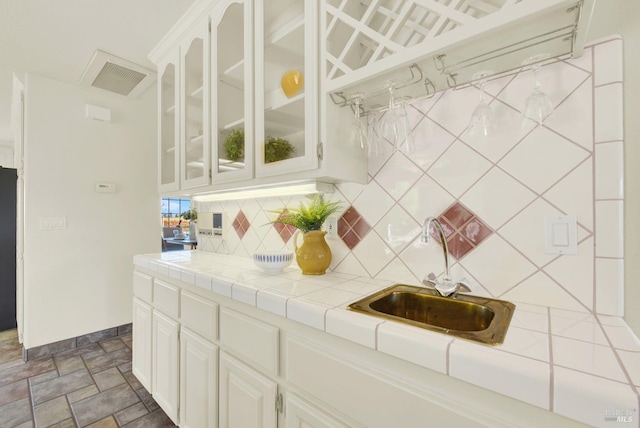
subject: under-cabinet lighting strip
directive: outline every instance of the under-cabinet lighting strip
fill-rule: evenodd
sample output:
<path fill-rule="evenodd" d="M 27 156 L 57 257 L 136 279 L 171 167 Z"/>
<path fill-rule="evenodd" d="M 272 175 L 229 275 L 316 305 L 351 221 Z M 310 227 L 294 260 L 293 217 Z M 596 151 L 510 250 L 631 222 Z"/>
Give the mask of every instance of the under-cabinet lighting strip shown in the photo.
<path fill-rule="evenodd" d="M 308 182 L 279 183 L 271 185 L 256 187 L 251 187 L 226 191 L 221 191 L 193 196 L 193 200 L 199 202 L 204 202 L 234 200 L 269 197 L 279 196 L 302 195 L 317 193 L 333 193 L 334 189 L 334 185 L 330 183 L 318 182 Z"/>

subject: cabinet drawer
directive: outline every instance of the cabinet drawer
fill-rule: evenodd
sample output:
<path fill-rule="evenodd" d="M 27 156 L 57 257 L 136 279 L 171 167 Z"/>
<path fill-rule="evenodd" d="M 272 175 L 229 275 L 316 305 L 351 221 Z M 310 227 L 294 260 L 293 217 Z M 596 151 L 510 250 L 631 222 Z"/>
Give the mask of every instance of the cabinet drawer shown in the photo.
<path fill-rule="evenodd" d="M 179 288 L 165 282 L 156 279 L 154 282 L 154 286 L 153 303 L 155 308 L 168 315 L 176 319 L 179 317 Z"/>
<path fill-rule="evenodd" d="M 152 303 L 153 279 L 151 276 L 135 271 L 134 270 L 133 279 L 133 294 L 140 299 L 148 303 Z"/>
<path fill-rule="evenodd" d="M 218 304 L 184 291 L 182 291 L 181 299 L 180 303 L 181 323 L 206 339 L 213 341 L 217 339 L 218 325 Z"/>
<path fill-rule="evenodd" d="M 232 350 L 241 355 L 248 362 L 256 365 L 270 374 L 278 375 L 279 347 L 279 329 L 256 319 L 241 314 L 223 307 L 220 310 L 220 341 L 223 346 Z"/>

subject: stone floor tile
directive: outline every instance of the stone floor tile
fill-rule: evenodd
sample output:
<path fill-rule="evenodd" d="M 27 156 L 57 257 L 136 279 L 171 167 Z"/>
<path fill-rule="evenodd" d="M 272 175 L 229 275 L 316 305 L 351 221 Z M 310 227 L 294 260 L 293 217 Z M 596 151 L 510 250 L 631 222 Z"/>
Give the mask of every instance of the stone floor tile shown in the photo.
<path fill-rule="evenodd" d="M 29 361 L 19 366 L 2 369 L 0 372 L 0 386 L 8 384 L 47 372 L 56 369 L 52 358 L 46 358 L 44 359 Z"/>
<path fill-rule="evenodd" d="M 131 334 L 127 334 L 129 335 L 120 336 L 121 339 L 126 346 L 131 349 L 132 347 L 132 336 Z"/>
<path fill-rule="evenodd" d="M 57 423 L 47 428 L 76 428 L 77 426 L 73 418 L 70 418 L 63 421 Z"/>
<path fill-rule="evenodd" d="M 131 372 L 132 370 L 132 364 L 133 363 L 129 362 L 118 366 L 118 368 L 123 374 L 127 372 Z"/>
<path fill-rule="evenodd" d="M 17 342 L 18 336 L 18 334 L 17 329 L 12 329 L 8 330 L 2 331 L 0 333 L 0 342 L 9 341 L 13 341 Z"/>
<path fill-rule="evenodd" d="M 159 406 L 155 401 L 151 395 L 146 389 L 142 387 L 136 390 L 136 393 L 145 405 L 149 411 L 149 412 L 153 412 L 159 408 Z"/>
<path fill-rule="evenodd" d="M 125 378 L 121 375 L 119 370 L 115 367 L 111 368 L 93 375 L 94 380 L 100 391 L 104 391 L 118 385 L 122 384 L 126 382 Z"/>
<path fill-rule="evenodd" d="M 118 337 L 107 340 L 101 341 L 100 344 L 105 351 L 106 353 L 112 352 L 116 350 L 121 349 L 126 347 L 125 343 Z"/>
<path fill-rule="evenodd" d="M 84 426 L 100 420 L 112 414 L 131 406 L 141 400 L 134 391 L 126 383 L 95 395 L 72 404 L 73 411 L 79 424 Z"/>
<path fill-rule="evenodd" d="M 140 401 L 139 403 L 115 413 L 115 417 L 120 426 L 126 425 L 126 424 L 135 420 L 149 413 L 145 405 Z"/>
<path fill-rule="evenodd" d="M 0 427 L 14 427 L 28 421 L 32 420 L 32 412 L 29 398 L 23 398 L 23 399 L 10 403 L 0 407 Z"/>
<path fill-rule="evenodd" d="M 34 404 L 39 404 L 59 396 L 64 395 L 82 388 L 93 384 L 93 380 L 86 369 L 70 373 L 66 375 L 31 386 L 32 397 Z"/>
<path fill-rule="evenodd" d="M 5 356 L 0 363 L 0 428 L 35 428 L 34 411 L 38 412 L 39 421 L 38 428 L 46 424 L 47 428 L 73 428 L 90 424 L 94 427 L 128 426 L 150 428 L 175 427 L 151 397 L 131 372 L 131 334 L 114 339 L 106 339 L 107 344 L 95 343 L 57 353 L 50 357 L 23 362 L 21 351 L 18 358 L 10 360 L 0 351 L 0 355 Z M 0 332 L 0 345 L 4 350 L 19 349 L 16 332 L 10 333 Z M 89 374 L 86 361 L 92 365 L 94 376 Z M 14 345 L 7 345 L 2 337 L 15 341 Z M 74 411 L 83 416 L 81 421 L 73 416 Z M 104 389 L 101 393 L 96 383 Z M 60 421 L 51 424 L 55 419 Z"/>
<path fill-rule="evenodd" d="M 32 419 L 14 427 L 15 428 L 34 428 L 34 424 Z"/>
<path fill-rule="evenodd" d="M 30 377 L 29 379 L 29 383 L 31 386 L 50 380 L 60 377 L 58 371 L 54 369 L 54 370 L 49 371 L 36 376 Z"/>
<path fill-rule="evenodd" d="M 0 371 L 5 370 L 3 369 L 11 368 L 23 365 L 25 363 L 24 362 L 21 356 L 19 359 L 12 360 L 4 363 L 0 363 Z"/>
<path fill-rule="evenodd" d="M 131 350 L 125 347 L 121 349 L 91 358 L 85 358 L 85 362 L 91 373 L 94 373 L 102 371 L 108 368 L 114 367 L 131 361 Z"/>
<path fill-rule="evenodd" d="M 41 427 L 48 427 L 59 422 L 63 421 L 72 417 L 70 409 L 65 396 L 61 396 L 59 397 L 35 406 L 34 411 L 36 426 Z"/>
<path fill-rule="evenodd" d="M 172 428 L 176 426 L 162 410 L 157 410 L 132 422 L 123 426 L 126 428 L 147 428 L 151 427 L 158 428 Z"/>
<path fill-rule="evenodd" d="M 143 387 L 143 386 L 136 377 L 131 371 L 127 371 L 129 372 L 124 372 L 123 375 L 127 381 L 134 390 L 137 390 Z"/>
<path fill-rule="evenodd" d="M 93 384 L 67 394 L 67 398 L 71 404 L 81 400 L 99 393 L 100 392 L 95 384 Z"/>
<path fill-rule="evenodd" d="M 77 356 L 61 357 L 54 357 L 54 361 L 57 367 L 60 374 L 61 375 L 67 374 L 81 369 L 85 368 L 84 362 L 81 356 Z"/>
<path fill-rule="evenodd" d="M 54 355 L 58 358 L 70 357 L 75 356 L 80 356 L 86 358 L 93 357 L 105 353 L 101 346 L 97 343 L 94 343 L 80 347 L 79 347 L 66 351 Z"/>
<path fill-rule="evenodd" d="M 109 416 L 109 417 L 103 419 L 86 426 L 86 428 L 118 428 L 119 426 L 113 416 Z"/>
<path fill-rule="evenodd" d="M 29 397 L 29 391 L 28 384 L 27 380 L 22 380 L 17 382 L 0 387 L 0 406 L 23 399 Z"/>
<path fill-rule="evenodd" d="M 4 341 L 0 341 L 0 363 L 4 363 L 18 359 L 22 359 L 22 345 L 15 340 L 6 340 Z"/>

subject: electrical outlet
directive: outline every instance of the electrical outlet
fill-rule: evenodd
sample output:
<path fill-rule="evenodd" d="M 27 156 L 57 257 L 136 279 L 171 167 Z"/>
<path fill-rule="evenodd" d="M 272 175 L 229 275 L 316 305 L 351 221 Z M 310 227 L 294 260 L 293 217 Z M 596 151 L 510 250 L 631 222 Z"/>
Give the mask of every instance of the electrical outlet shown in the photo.
<path fill-rule="evenodd" d="M 326 219 L 324 227 L 328 237 L 333 237 L 337 236 L 338 230 L 337 232 L 338 224 L 338 217 L 336 216 L 330 216 Z"/>

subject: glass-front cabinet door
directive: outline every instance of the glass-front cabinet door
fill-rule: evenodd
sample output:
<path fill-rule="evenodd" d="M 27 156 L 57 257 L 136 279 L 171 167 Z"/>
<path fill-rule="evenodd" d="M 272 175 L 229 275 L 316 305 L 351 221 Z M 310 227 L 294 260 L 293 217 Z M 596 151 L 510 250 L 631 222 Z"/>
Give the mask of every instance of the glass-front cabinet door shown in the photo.
<path fill-rule="evenodd" d="M 181 183 L 182 189 L 210 184 L 210 142 L 209 119 L 209 55 L 210 51 L 209 24 L 208 18 L 195 27 L 190 37 L 186 37 L 181 47 L 181 53 L 182 121 L 183 126 L 181 138 L 182 142 Z"/>
<path fill-rule="evenodd" d="M 250 0 L 228 0 L 220 3 L 212 17 L 212 77 L 214 82 L 212 94 L 212 135 L 213 157 L 213 183 L 249 178 L 253 175 L 254 140 L 253 111 L 253 79 L 252 56 L 253 52 L 252 25 L 252 9 Z"/>
<path fill-rule="evenodd" d="M 318 24 L 318 2 L 313 0 L 272 0 L 255 2 L 255 17 L 256 119 L 255 143 L 256 147 L 256 176 L 261 177 L 313 169 L 318 167 L 317 145 L 318 141 L 318 50 L 317 28 Z"/>
<path fill-rule="evenodd" d="M 158 91 L 158 132 L 159 140 L 158 163 L 158 170 L 159 192 L 176 191 L 179 187 L 179 143 L 180 139 L 179 128 L 179 110 L 178 106 L 179 98 L 178 70 L 179 54 L 177 50 L 163 63 L 158 65 L 159 76 Z"/>

